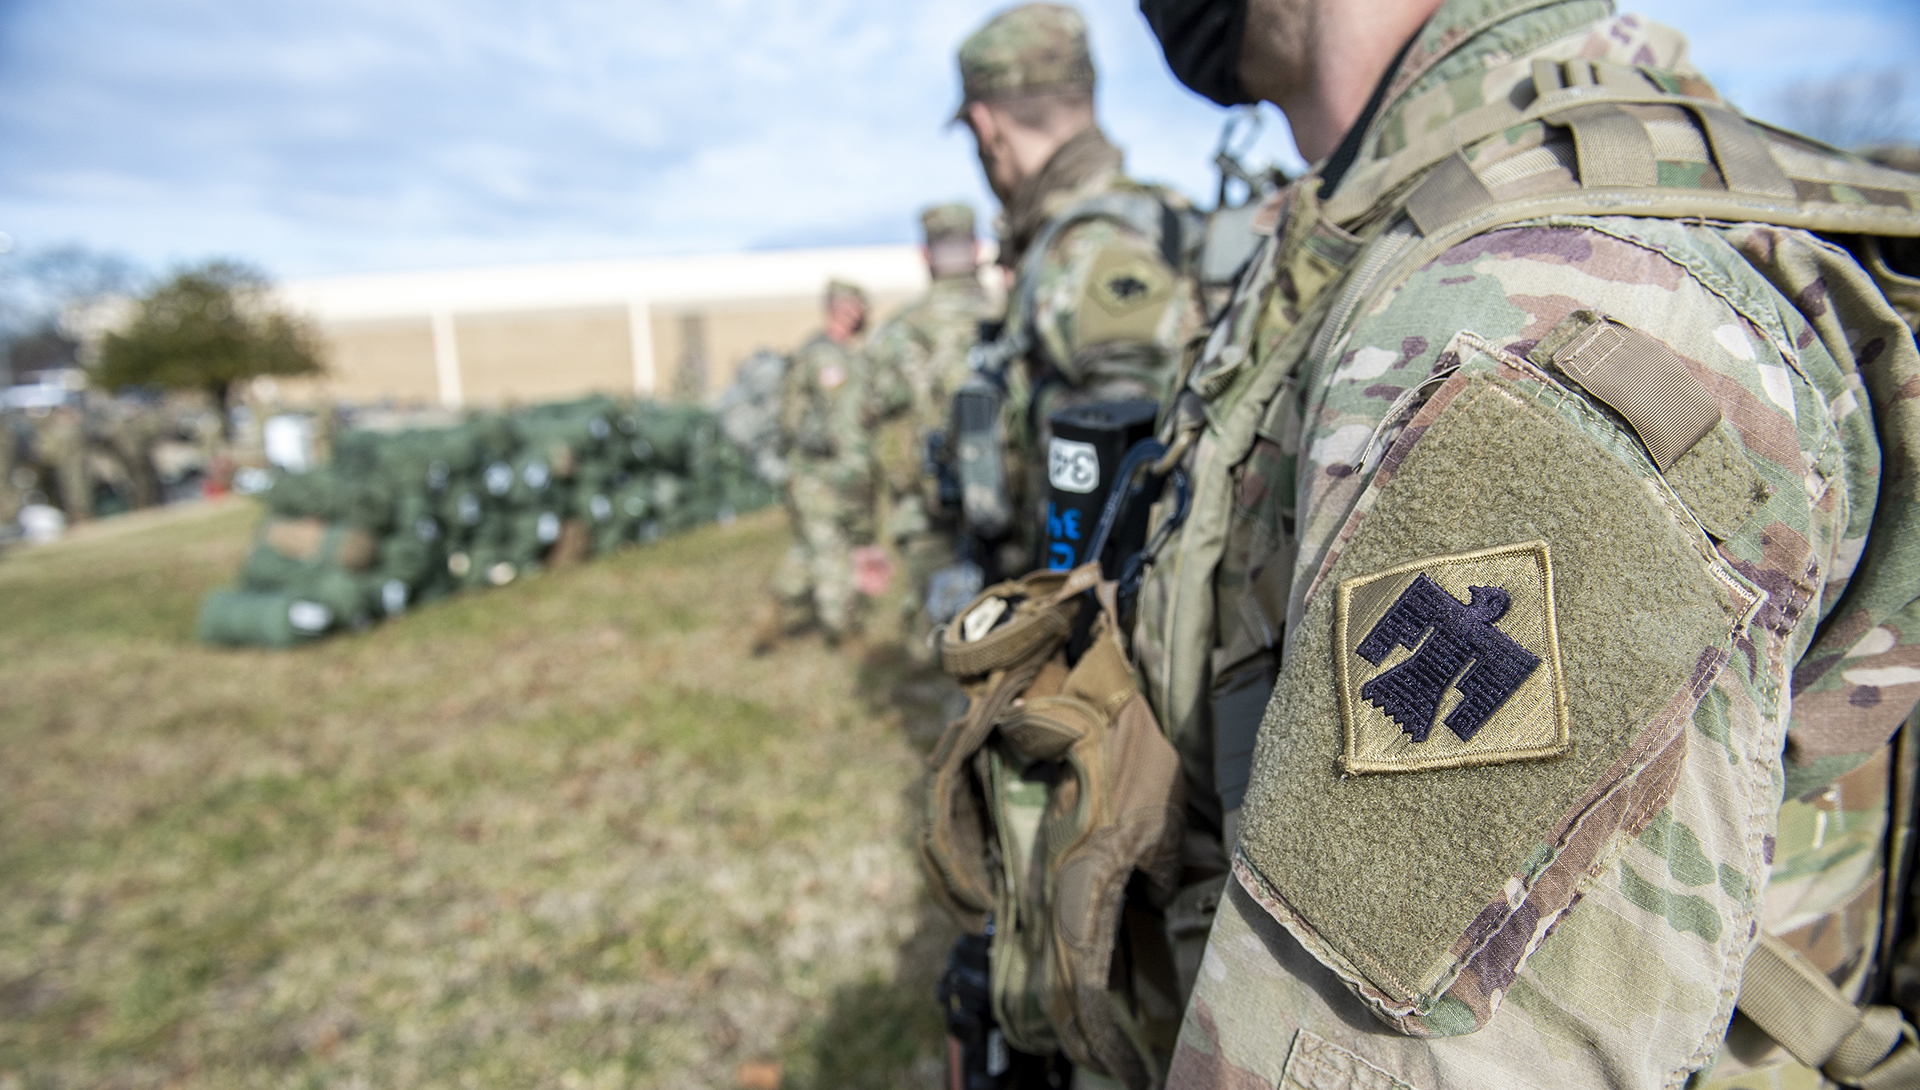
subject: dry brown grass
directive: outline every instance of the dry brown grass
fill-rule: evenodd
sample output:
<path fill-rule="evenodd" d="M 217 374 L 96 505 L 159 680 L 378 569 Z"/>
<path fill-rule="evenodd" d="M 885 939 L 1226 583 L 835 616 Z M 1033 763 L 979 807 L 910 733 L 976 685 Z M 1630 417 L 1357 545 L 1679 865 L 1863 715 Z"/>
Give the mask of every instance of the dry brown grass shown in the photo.
<path fill-rule="evenodd" d="M 938 1085 L 942 1043 L 930 985 L 952 934 L 928 907 L 907 841 L 929 708 L 901 709 L 904 674 L 892 652 L 837 656 L 808 639 L 761 660 L 747 657 L 750 621 L 786 530 L 774 511 L 493 591 L 436 603 L 377 629 L 286 653 L 208 650 L 190 640 L 198 597 L 237 571 L 254 513 L 242 506 L 0 559 L 0 1088 L 110 1086 L 727 1086 L 779 1077 L 785 1087 Z"/>

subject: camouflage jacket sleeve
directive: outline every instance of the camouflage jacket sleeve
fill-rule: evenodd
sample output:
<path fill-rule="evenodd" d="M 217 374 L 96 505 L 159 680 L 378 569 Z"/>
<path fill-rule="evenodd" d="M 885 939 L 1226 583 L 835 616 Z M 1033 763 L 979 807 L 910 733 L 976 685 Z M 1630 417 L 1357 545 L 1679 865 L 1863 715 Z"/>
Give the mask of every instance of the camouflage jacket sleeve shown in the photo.
<path fill-rule="evenodd" d="M 788 449 L 803 457 L 863 463 L 866 456 L 865 425 L 861 415 L 867 399 L 869 366 L 858 346 L 843 346 L 818 335 L 796 352 L 784 378 L 781 411 L 782 434 Z"/>
<path fill-rule="evenodd" d="M 1721 1055 L 1748 954 L 1761 929 L 1788 938 L 1851 993 L 1860 990 L 1878 928 L 1888 740 L 1920 690 L 1915 541 L 1911 482 L 1883 487 L 1880 425 L 1913 428 L 1906 402 L 1920 386 L 1914 342 L 1847 254 L 1800 231 L 1592 217 L 1502 229 L 1454 247 L 1362 313 L 1329 357 L 1323 382 L 1292 399 L 1274 456 L 1296 464 L 1298 526 L 1267 526 L 1268 539 L 1295 542 L 1284 657 L 1257 744 L 1229 888 L 1210 936 L 1169 1086 L 1675 1087 L 1704 1067 L 1730 1074 L 1756 1058 Z M 1679 441 L 1633 397 L 1653 380 L 1684 393 L 1694 424 Z"/>
<path fill-rule="evenodd" d="M 1156 248 L 1137 232 L 1107 219 L 1095 219 L 1068 228 L 1054 241 L 1040 267 L 1034 307 L 1034 338 L 1041 348 L 1037 355 L 1067 386 L 1098 399 L 1140 397 L 1159 399 L 1176 364 L 1193 302 L 1191 283 L 1169 266 Z"/>
<path fill-rule="evenodd" d="M 863 417 L 869 425 L 899 416 L 914 407 L 915 391 L 912 377 L 927 367 L 928 347 L 916 333 L 912 312 L 908 311 L 893 317 L 869 338 L 867 349 L 868 378 Z"/>

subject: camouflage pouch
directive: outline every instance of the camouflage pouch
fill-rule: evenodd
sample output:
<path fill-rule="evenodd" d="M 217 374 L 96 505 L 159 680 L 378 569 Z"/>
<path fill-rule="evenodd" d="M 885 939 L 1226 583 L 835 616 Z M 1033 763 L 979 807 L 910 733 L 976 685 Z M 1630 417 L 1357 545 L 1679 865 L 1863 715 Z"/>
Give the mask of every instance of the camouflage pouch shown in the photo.
<path fill-rule="evenodd" d="M 942 636 L 942 662 L 968 689 L 969 713 L 951 724 L 935 753 L 921 851 L 934 893 L 970 930 L 991 934 L 990 969 L 993 1013 L 1009 1043 L 1024 1052 L 1063 1052 L 1075 1063 L 1139 1088 L 1154 1084 L 1171 1045 L 1180 1012 L 1159 914 L 1176 890 L 1182 785 L 1176 755 L 1151 716 L 1117 636 L 1111 584 L 1101 584 L 1096 565 L 1065 573 L 1043 573 L 988 588 L 951 622 Z M 1101 600 L 1084 653 L 1070 664 L 1067 649 L 1092 589 Z"/>

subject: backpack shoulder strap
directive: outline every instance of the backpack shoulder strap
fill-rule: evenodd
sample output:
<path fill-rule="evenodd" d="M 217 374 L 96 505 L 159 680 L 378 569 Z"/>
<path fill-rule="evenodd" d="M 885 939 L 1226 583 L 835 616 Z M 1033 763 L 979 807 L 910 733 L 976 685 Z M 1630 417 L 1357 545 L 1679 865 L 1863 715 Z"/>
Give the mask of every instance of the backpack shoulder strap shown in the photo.
<path fill-rule="evenodd" d="M 1920 1085 L 1920 1042 L 1897 1008 L 1879 1006 L 1857 1007 L 1791 946 L 1772 935 L 1763 933 L 1746 963 L 1737 1008 L 1804 1065 L 1822 1070 L 1829 1077 L 1845 1085 L 1908 1087 Z"/>
<path fill-rule="evenodd" d="M 1344 224 L 1375 216 L 1380 208 L 1402 207 L 1425 240 L 1414 252 L 1423 257 L 1480 233 L 1522 220 L 1561 215 L 1603 215 L 1763 222 L 1818 231 L 1876 236 L 1920 237 L 1920 176 L 1894 170 L 1749 120 L 1719 100 L 1688 96 L 1669 90 L 1660 72 L 1584 60 L 1557 62 L 1535 61 L 1533 101 L 1523 110 L 1504 97 L 1474 110 L 1416 141 L 1333 196 L 1326 209 L 1327 218 Z M 1477 166 L 1468 153 L 1478 143 L 1514 125 L 1536 122 L 1571 133 L 1576 166 L 1574 185 L 1541 190 L 1537 174 L 1513 180 L 1500 164 Z M 1700 156 L 1711 169 L 1697 186 L 1661 185 L 1661 161 Z M 1640 107 L 1677 107 L 1689 120 L 1648 120 Z"/>

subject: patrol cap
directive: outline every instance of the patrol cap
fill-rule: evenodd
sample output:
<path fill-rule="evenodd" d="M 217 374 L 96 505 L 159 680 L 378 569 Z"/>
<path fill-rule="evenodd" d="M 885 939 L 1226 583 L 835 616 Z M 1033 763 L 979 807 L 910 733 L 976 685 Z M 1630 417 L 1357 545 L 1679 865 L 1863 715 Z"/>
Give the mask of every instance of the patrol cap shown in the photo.
<path fill-rule="evenodd" d="M 1093 90 L 1095 71 L 1089 49 L 1085 18 L 1073 7 L 1050 3 L 1029 3 L 1000 12 L 964 41 L 957 52 L 964 97 L 953 118 L 961 121 L 967 105 L 1029 94 Z"/>
<path fill-rule="evenodd" d="M 826 292 L 826 299 L 829 304 L 837 297 L 845 296 L 853 298 L 864 307 L 869 305 L 868 297 L 860 286 L 848 280 L 833 278 L 828 281 Z"/>
<path fill-rule="evenodd" d="M 955 202 L 931 206 L 922 211 L 921 219 L 925 240 L 930 245 L 941 240 L 956 239 L 971 244 L 975 238 L 975 210 L 968 204 Z"/>

